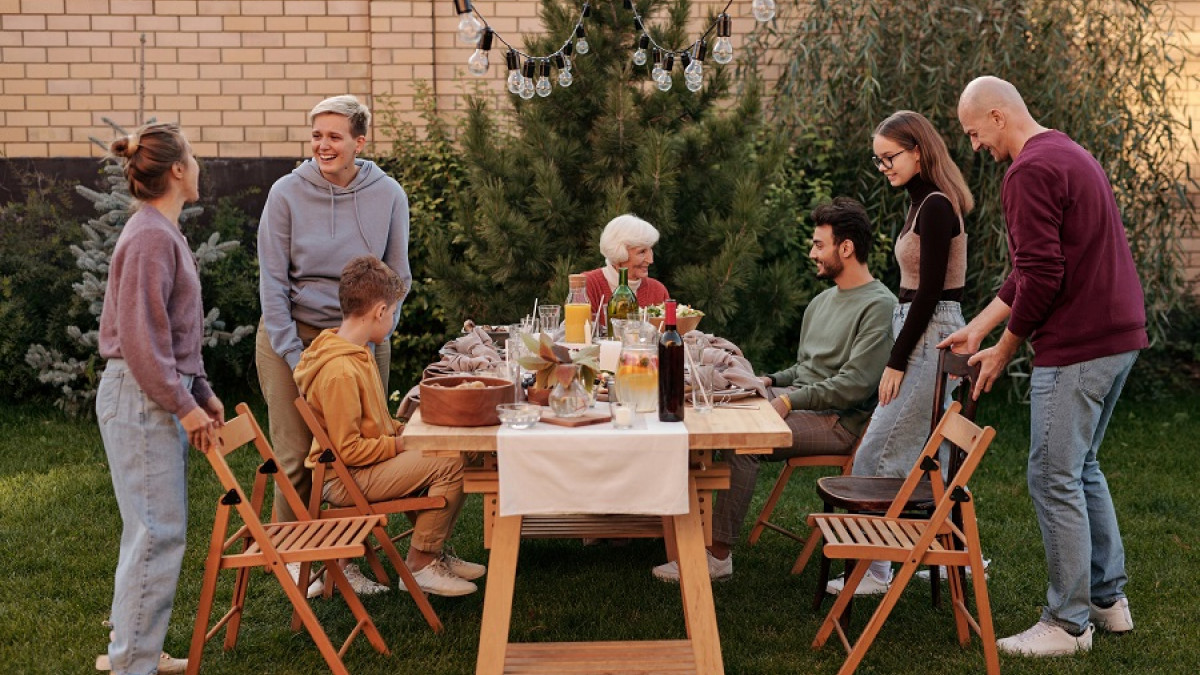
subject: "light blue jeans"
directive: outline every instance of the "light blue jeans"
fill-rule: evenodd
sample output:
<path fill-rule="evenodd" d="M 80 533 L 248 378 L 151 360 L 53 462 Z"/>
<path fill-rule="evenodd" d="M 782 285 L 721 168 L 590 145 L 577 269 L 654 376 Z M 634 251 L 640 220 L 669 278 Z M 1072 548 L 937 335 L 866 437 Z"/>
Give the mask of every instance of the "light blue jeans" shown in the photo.
<path fill-rule="evenodd" d="M 187 506 L 187 439 L 177 417 L 161 408 L 145 395 L 122 359 L 110 359 L 102 375 L 97 394 L 96 411 L 123 525 L 111 612 L 114 636 L 107 649 L 114 673 L 122 675 L 148 675 L 156 672 L 167 630 L 185 549 Z M 184 376 L 185 387 L 191 385 L 191 376 Z"/>
<path fill-rule="evenodd" d="M 1127 580 L 1123 545 L 1109 488 L 1098 462 L 1098 452 L 1117 400 L 1137 356 L 1136 350 L 1061 367 L 1034 367 L 1031 380 L 1031 448 L 1028 464 L 1028 486 L 1042 534 L 1050 583 L 1041 619 L 1075 633 L 1085 630 L 1089 622 L 1089 602 L 1108 604 L 1122 598 Z"/>
<path fill-rule="evenodd" d="M 856 454 L 852 471 L 854 476 L 907 477 L 930 434 L 934 394 L 936 387 L 939 354 L 936 345 L 947 336 L 965 325 L 960 303 L 951 301 L 940 301 L 920 340 L 911 352 L 897 398 L 887 405 L 878 405 Z M 893 314 L 893 336 L 898 335 L 909 313 L 911 302 L 898 304 Z M 947 400 L 957 385 L 957 380 L 952 380 L 946 394 Z"/>

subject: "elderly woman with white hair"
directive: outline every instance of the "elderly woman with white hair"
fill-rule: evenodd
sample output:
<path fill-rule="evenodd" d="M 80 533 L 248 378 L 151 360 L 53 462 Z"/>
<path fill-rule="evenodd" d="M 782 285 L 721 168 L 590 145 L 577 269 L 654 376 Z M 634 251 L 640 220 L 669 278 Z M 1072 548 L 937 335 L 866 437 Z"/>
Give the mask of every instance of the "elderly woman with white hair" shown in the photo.
<path fill-rule="evenodd" d="M 634 291 L 639 307 L 660 304 L 670 297 L 667 288 L 660 282 L 649 277 L 649 266 L 654 263 L 653 247 L 659 239 L 659 232 L 648 222 L 631 214 L 624 214 L 614 218 L 605 226 L 600 239 L 600 249 L 606 260 L 606 265 L 586 273 L 586 289 L 593 313 L 612 297 L 618 283 L 620 268 L 628 269 L 628 286 Z"/>
<path fill-rule="evenodd" d="M 356 157 L 364 149 L 371 118 L 370 110 L 353 96 L 343 95 L 322 100 L 307 115 L 311 124 L 311 156 L 271 187 L 262 216 L 257 237 L 260 272 L 260 298 L 263 314 L 256 339 L 256 361 L 259 380 L 268 408 L 271 442 L 287 476 L 307 503 L 311 487 L 311 471 L 305 464 L 313 438 L 292 402 L 300 394 L 292 375 L 303 351 L 322 330 L 342 324 L 338 292 L 342 270 L 351 259 L 367 255 L 383 260 L 409 288 L 412 277 L 408 261 L 409 207 L 407 195 L 400 185 L 373 162 Z M 390 364 L 390 342 L 372 345 L 385 395 Z M 387 590 L 370 582 L 355 569 L 346 571 L 357 592 Z M 285 501 L 278 498 L 273 506 L 276 520 L 295 519 Z"/>

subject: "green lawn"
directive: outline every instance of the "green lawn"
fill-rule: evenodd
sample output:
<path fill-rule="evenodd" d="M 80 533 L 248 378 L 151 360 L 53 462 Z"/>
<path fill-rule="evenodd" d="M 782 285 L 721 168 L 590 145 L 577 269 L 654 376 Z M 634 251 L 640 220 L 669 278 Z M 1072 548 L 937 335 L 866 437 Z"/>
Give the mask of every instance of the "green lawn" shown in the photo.
<path fill-rule="evenodd" d="M 0 411 L 0 660 L 8 673 L 87 673 L 106 644 L 107 630 L 100 625 L 107 615 L 121 526 L 95 422 L 70 420 L 43 408 L 11 406 Z M 1001 658 L 1006 673 L 1200 673 L 1200 631 L 1197 627 L 1200 504 L 1194 487 L 1200 482 L 1200 394 L 1150 403 L 1124 401 L 1117 410 L 1102 457 L 1122 523 L 1131 581 L 1127 589 L 1138 630 L 1127 636 L 1098 635 L 1090 655 L 1047 660 Z M 677 589 L 653 580 L 648 569 L 664 559 L 661 542 L 641 541 L 624 548 L 582 547 L 578 541 L 534 541 L 523 546 L 511 637 L 519 641 L 683 638 Z M 795 578 L 788 574 L 797 546 L 769 532 L 757 547 L 737 550 L 734 580 L 714 586 L 726 670 L 730 673 L 835 673 L 844 656 L 835 639 L 816 653 L 808 647 L 821 619 L 808 608 L 816 566 Z M 1024 482 L 1028 416 L 1024 406 L 1005 404 L 996 395 L 980 409 L 979 419 L 1000 432 L 974 481 L 986 556 L 993 560 L 990 584 L 996 627 L 1001 636 L 1027 628 L 1037 617 L 1046 587 L 1042 548 Z M 463 599 L 432 599 L 447 629 L 440 637 L 430 632 L 407 596 L 393 592 L 365 599 L 393 654 L 384 658 L 359 639 L 345 659 L 352 673 L 472 673 L 483 594 Z M 915 580 L 859 669 L 860 673 L 982 673 L 983 661 L 977 640 L 966 650 L 957 647 L 950 613 L 929 608 L 927 588 Z M 226 655 L 214 640 L 205 652 L 204 673 L 328 673 L 307 635 L 288 631 L 288 604 L 272 580 L 256 574 L 238 649 Z M 205 460 L 193 453 L 189 483 L 192 503 L 189 545 L 166 649 L 177 656 L 186 655 L 218 486 Z M 453 541 L 462 557 L 484 562 L 479 497 L 470 498 Z M 795 478 L 778 516 L 796 526 L 817 503 L 810 485 L 814 471 Z M 338 643 L 352 626 L 350 613 L 340 601 L 317 601 L 317 612 Z M 771 464 L 761 473 L 760 501 L 779 469 Z M 857 602 L 857 626 L 873 603 Z"/>

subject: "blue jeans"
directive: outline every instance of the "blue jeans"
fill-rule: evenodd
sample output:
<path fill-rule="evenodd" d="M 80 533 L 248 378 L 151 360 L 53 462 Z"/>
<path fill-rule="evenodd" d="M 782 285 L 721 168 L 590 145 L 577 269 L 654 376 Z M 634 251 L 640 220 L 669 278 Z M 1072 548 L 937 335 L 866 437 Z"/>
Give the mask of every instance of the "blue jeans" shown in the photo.
<path fill-rule="evenodd" d="M 1121 599 L 1127 581 L 1123 545 L 1109 488 L 1098 462 L 1098 452 L 1113 410 L 1138 353 L 1133 351 L 1060 367 L 1034 367 L 1031 380 L 1031 448 L 1028 464 L 1028 487 L 1041 529 L 1049 577 L 1047 604 L 1042 611 L 1042 620 L 1078 634 L 1089 624 L 1089 602 L 1106 604 Z"/>
<path fill-rule="evenodd" d="M 940 301 L 920 340 L 909 355 L 904 377 L 897 397 L 887 405 L 878 405 L 855 456 L 852 473 L 857 476 L 907 477 L 930 435 L 933 412 L 933 397 L 938 376 L 938 352 L 936 345 L 947 336 L 965 325 L 960 303 L 951 301 Z M 893 314 L 893 337 L 898 335 L 907 318 L 912 303 L 898 304 Z M 947 401 L 957 385 L 957 381 L 951 381 L 946 393 Z"/>
<path fill-rule="evenodd" d="M 109 360 L 97 391 L 96 412 L 123 524 L 111 612 L 114 637 L 107 648 L 113 671 L 122 675 L 147 675 L 156 672 L 167 630 L 185 549 L 187 505 L 187 439 L 177 417 L 161 408 L 145 395 L 122 359 Z M 183 376 L 185 386 L 190 386 L 190 376 Z"/>

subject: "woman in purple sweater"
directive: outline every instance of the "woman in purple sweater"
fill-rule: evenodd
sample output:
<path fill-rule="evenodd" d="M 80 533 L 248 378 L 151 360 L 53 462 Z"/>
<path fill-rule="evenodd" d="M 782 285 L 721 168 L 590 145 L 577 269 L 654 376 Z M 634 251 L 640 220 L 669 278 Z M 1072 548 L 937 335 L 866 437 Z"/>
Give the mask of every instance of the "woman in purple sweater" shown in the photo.
<path fill-rule="evenodd" d="M 187 443 L 205 451 L 213 444 L 212 429 L 224 423 L 224 407 L 208 385 L 201 355 L 204 320 L 197 263 L 177 221 L 185 204 L 198 200 L 199 166 L 186 139 L 175 124 L 150 124 L 110 144 L 111 155 L 121 160 L 137 208 L 122 230 L 113 253 L 100 323 L 99 352 L 107 361 L 97 392 L 96 411 L 123 525 L 111 613 L 112 630 L 107 653 L 97 658 L 96 668 L 124 674 L 183 673 L 187 660 L 173 659 L 162 651 L 185 547 L 187 506 Z"/>

